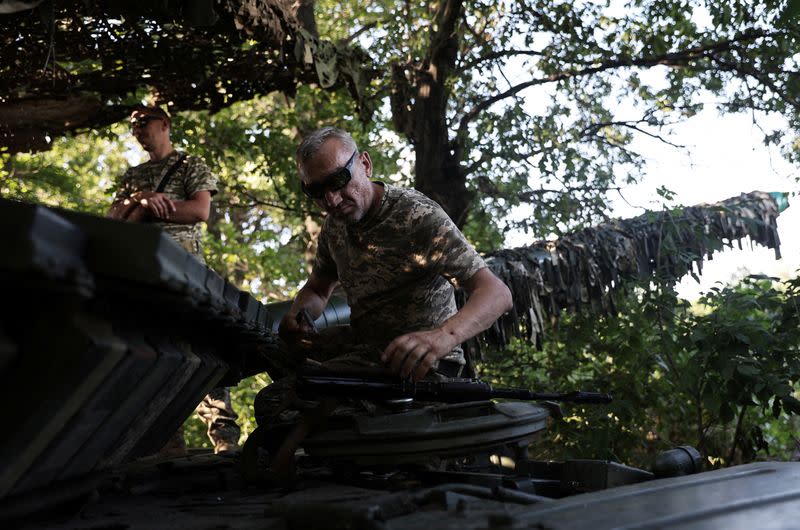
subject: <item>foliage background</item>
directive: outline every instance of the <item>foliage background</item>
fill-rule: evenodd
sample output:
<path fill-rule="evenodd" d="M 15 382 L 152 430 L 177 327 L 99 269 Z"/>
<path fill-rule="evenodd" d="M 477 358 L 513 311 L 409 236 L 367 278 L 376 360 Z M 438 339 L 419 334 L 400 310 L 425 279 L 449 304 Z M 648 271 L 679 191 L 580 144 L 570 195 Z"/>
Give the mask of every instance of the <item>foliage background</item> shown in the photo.
<path fill-rule="evenodd" d="M 587 408 L 564 406 L 565 418 L 536 450 L 537 456 L 548 458 L 606 458 L 648 467 L 658 452 L 678 445 L 693 445 L 709 458 L 709 465 L 718 466 L 746 462 L 759 458 L 796 459 L 798 449 L 796 431 L 798 365 L 800 281 L 748 278 L 735 285 L 715 287 L 693 305 L 677 297 L 671 285 L 640 287 L 619 298 L 619 313 L 604 317 L 583 312 L 564 316 L 550 332 L 542 352 L 520 342 L 491 360 L 482 369 L 500 384 L 567 391 L 583 387 L 611 392 L 616 398 L 610 406 Z"/>

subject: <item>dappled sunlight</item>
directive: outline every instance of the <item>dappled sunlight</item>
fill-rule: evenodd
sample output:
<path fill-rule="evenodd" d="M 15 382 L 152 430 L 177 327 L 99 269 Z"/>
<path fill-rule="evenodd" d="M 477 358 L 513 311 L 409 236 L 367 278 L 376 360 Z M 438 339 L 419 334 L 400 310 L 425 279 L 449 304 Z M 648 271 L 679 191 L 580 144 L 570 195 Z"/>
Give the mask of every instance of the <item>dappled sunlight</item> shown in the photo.
<path fill-rule="evenodd" d="M 412 259 L 416 264 L 423 267 L 427 265 L 429 262 L 425 255 L 417 253 L 413 254 Z"/>
<path fill-rule="evenodd" d="M 419 89 L 418 94 L 420 98 L 426 98 L 430 97 L 431 88 L 429 83 L 421 83 Z"/>

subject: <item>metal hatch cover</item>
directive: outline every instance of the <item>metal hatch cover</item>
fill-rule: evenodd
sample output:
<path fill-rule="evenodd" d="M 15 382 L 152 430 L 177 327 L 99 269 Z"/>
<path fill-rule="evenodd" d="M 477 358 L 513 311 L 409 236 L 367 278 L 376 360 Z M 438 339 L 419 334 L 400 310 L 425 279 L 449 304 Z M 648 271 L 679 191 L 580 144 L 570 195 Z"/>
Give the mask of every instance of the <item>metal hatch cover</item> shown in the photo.
<path fill-rule="evenodd" d="M 348 458 L 364 464 L 409 461 L 416 461 L 427 455 L 451 455 L 483 448 L 533 439 L 537 433 L 544 429 L 549 415 L 547 409 L 531 403 L 519 402 L 472 402 L 452 405 L 431 405 L 401 413 L 370 417 L 366 416 L 348 419 L 312 435 L 301 444 L 309 455 L 330 458 Z"/>
<path fill-rule="evenodd" d="M 796 529 L 800 527 L 800 462 L 761 462 L 681 477 L 651 481 L 562 499 L 556 502 L 527 508 L 510 516 L 502 526 L 512 528 L 545 528 L 549 530 L 584 529 L 600 530 L 611 529 L 672 529 L 691 530 L 732 529 Z"/>

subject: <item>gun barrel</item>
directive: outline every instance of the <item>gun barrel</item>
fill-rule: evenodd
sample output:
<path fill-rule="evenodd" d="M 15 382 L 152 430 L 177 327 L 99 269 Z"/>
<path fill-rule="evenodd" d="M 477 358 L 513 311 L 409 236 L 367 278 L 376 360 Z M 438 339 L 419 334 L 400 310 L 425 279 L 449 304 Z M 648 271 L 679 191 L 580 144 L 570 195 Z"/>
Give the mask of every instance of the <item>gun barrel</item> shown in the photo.
<path fill-rule="evenodd" d="M 361 399 L 384 400 L 412 398 L 421 401 L 430 401 L 452 403 L 498 399 L 510 399 L 530 401 L 556 401 L 589 404 L 606 404 L 612 401 L 611 394 L 577 391 L 563 393 L 533 392 L 527 389 L 509 388 L 494 388 L 488 383 L 475 379 L 458 379 L 446 381 L 424 381 L 413 382 L 394 376 L 382 374 L 375 377 L 330 373 L 318 372 L 298 374 L 297 391 L 302 396 L 312 397 L 316 395 Z"/>

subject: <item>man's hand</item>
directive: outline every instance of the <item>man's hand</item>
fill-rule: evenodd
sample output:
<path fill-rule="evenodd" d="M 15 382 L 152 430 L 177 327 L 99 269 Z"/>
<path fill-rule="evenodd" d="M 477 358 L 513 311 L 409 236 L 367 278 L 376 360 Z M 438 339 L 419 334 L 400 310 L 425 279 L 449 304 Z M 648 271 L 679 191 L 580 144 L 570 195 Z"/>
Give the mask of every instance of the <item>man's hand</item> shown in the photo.
<path fill-rule="evenodd" d="M 149 210 L 137 204 L 136 206 L 124 220 L 128 222 L 136 223 L 140 223 L 145 221 L 149 219 L 150 215 Z"/>
<path fill-rule="evenodd" d="M 436 363 L 458 345 L 486 329 L 501 315 L 512 308 L 513 303 L 510 291 L 488 268 L 482 268 L 461 284 L 468 294 L 468 300 L 461 309 L 437 328 L 427 331 L 412 332 L 393 339 L 382 355 L 382 360 L 390 366 L 393 371 L 404 377 L 412 375 L 414 380 L 422 379 Z"/>
<path fill-rule="evenodd" d="M 449 354 L 458 343 L 454 337 L 440 328 L 436 328 L 432 330 L 413 332 L 395 338 L 387 347 L 381 357 L 383 362 L 389 365 L 392 371 L 405 378 L 411 375 L 413 380 L 421 380 L 439 360 Z"/>
<path fill-rule="evenodd" d="M 153 217 L 166 220 L 170 219 L 171 214 L 176 211 L 175 203 L 163 193 L 149 192 L 138 192 L 133 194 L 131 198 L 136 201 L 144 208 L 149 211 Z"/>
<path fill-rule="evenodd" d="M 317 329 L 308 311 L 304 307 L 298 311 L 289 311 L 281 320 L 278 331 L 280 337 L 289 344 L 307 348 L 311 346 L 311 342 L 308 337 L 317 334 Z"/>

